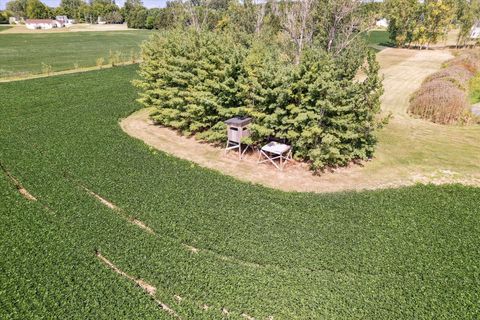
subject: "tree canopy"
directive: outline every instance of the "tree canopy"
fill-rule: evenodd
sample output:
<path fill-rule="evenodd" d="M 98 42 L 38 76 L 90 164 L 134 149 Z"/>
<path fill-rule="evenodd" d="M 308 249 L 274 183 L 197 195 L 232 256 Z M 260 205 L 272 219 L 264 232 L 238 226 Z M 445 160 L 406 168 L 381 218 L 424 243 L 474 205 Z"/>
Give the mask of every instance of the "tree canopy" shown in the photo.
<path fill-rule="evenodd" d="M 409 46 L 414 45 L 428 48 L 430 45 L 435 44 L 445 39 L 449 31 L 454 27 L 458 27 L 460 31 L 458 38 L 458 43 L 465 43 L 468 39 L 473 25 L 480 17 L 480 0 L 427 0 L 420 2 L 417 0 L 385 0 L 385 14 L 389 21 L 389 30 L 392 42 L 399 46 Z"/>
<path fill-rule="evenodd" d="M 376 132 L 383 122 L 379 116 L 382 87 L 374 54 L 363 42 L 361 35 L 371 24 L 363 13 L 361 1 L 343 0 L 343 6 L 332 0 L 302 1 L 292 3 L 269 2 L 258 5 L 246 2 L 241 4 L 231 2 L 223 15 L 214 15 L 194 4 L 175 17 L 183 23 L 170 31 L 157 36 L 143 46 L 143 59 L 140 72 L 141 79 L 134 83 L 141 89 L 139 101 L 146 106 L 155 107 L 156 111 L 152 116 L 156 122 L 206 141 L 219 142 L 225 139 L 225 120 L 236 115 L 250 116 L 254 119 L 248 144 L 259 144 L 272 139 L 284 141 L 293 146 L 295 158 L 307 161 L 315 172 L 328 167 L 342 166 L 354 161 L 372 157 L 376 142 Z"/>

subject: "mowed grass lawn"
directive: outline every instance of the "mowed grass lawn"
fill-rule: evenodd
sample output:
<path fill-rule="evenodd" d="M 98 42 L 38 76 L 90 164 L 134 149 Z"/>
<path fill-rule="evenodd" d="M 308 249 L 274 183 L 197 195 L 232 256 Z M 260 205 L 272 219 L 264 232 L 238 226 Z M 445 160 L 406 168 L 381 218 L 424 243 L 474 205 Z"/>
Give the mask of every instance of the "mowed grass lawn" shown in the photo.
<path fill-rule="evenodd" d="M 0 34 L 0 78 L 8 76 L 42 73 L 42 63 L 52 66 L 52 71 L 60 71 L 74 69 L 76 64 L 79 67 L 88 67 L 95 66 L 98 58 L 103 57 L 106 65 L 108 63 L 110 51 L 122 53 L 124 59 L 128 61 L 132 52 L 138 55 L 140 49 L 139 45 L 151 35 L 153 31 L 143 30 L 126 31 L 86 32 L 22 34 Z"/>
<path fill-rule="evenodd" d="M 168 305 L 183 319 L 216 319 L 227 318 L 245 319 L 242 314 L 261 319 L 385 319 L 478 319 L 480 315 L 480 243 L 479 188 L 457 186 L 423 186 L 371 192 L 326 194 L 286 193 L 244 183 L 153 150 L 122 132 L 117 121 L 138 108 L 135 91 L 130 82 L 135 77 L 136 67 L 130 66 L 77 74 L 0 84 L 0 163 L 39 200 L 32 202 L 22 198 L 5 176 L 0 174 L 0 318 L 30 319 L 35 317 L 93 319 L 170 318 L 152 299 L 131 281 L 109 269 L 94 255 L 98 251 L 123 271 L 156 287 L 155 297 Z M 86 191 L 84 186 L 122 208 L 122 213 L 106 207 Z M 154 235 L 129 222 L 126 216 L 140 220 L 153 230 Z M 200 249 L 193 254 L 188 246 Z"/>
<path fill-rule="evenodd" d="M 6 25 L 0 25 L 0 32 L 4 31 L 8 29 L 12 28 L 12 26 Z"/>
<path fill-rule="evenodd" d="M 375 50 L 380 51 L 386 47 L 391 46 L 391 41 L 389 37 L 389 32 L 385 30 L 372 30 L 365 34 L 364 37 L 368 44 L 374 48 Z"/>

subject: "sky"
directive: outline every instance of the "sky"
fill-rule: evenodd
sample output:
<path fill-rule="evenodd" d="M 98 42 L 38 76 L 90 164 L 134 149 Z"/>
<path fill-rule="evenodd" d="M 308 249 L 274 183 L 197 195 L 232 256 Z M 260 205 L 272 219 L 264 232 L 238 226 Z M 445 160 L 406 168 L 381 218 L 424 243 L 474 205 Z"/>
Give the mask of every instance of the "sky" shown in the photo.
<path fill-rule="evenodd" d="M 149 8 L 158 7 L 163 7 L 165 6 L 166 0 L 143 0 L 144 5 Z M 41 0 L 42 2 L 51 7 L 55 7 L 59 5 L 60 1 L 61 0 Z M 6 4 L 9 0 L 0 0 L 0 10 L 4 9 Z M 116 4 L 120 6 L 123 6 L 124 0 L 115 0 Z"/>

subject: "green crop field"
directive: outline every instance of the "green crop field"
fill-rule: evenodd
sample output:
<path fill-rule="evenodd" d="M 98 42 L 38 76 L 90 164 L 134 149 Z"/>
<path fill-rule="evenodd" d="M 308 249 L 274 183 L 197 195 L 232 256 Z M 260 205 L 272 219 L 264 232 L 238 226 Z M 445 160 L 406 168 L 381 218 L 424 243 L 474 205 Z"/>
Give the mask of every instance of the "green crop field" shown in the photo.
<path fill-rule="evenodd" d="M 103 57 L 106 65 L 108 62 L 110 51 L 122 53 L 124 59 L 129 60 L 132 52 L 138 55 L 140 43 L 149 38 L 153 31 L 141 30 L 127 31 L 87 32 L 48 33 L 30 34 L 0 34 L 0 78 L 9 76 L 42 73 L 42 63 L 52 66 L 52 71 L 61 71 L 70 69 L 95 66 L 97 59 Z"/>
<path fill-rule="evenodd" d="M 56 318 L 153 319 L 172 317 L 132 281 L 108 268 L 95 254 L 100 254 L 132 278 L 141 279 L 156 287 L 155 298 L 168 305 L 183 319 L 245 319 L 247 315 L 259 319 L 364 319 L 478 319 L 480 295 L 480 226 L 479 209 L 480 189 L 461 186 L 423 186 L 371 192 L 330 194 L 286 193 L 244 183 L 153 150 L 122 132 L 117 121 L 137 109 L 136 93 L 130 82 L 135 76 L 136 66 L 129 66 L 98 71 L 0 84 L 0 162 L 38 201 L 23 199 L 6 175 L 0 174 L 0 319 Z M 122 210 L 113 210 L 102 204 L 87 189 L 108 200 Z M 147 231 L 130 221 L 137 218 L 152 229 Z"/>

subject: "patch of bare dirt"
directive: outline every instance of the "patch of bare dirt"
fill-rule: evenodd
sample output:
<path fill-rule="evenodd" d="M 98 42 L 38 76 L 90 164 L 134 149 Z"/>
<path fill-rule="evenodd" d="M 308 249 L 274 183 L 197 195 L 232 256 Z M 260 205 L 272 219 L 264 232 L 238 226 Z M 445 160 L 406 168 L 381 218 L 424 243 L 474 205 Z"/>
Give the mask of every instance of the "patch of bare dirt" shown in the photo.
<path fill-rule="evenodd" d="M 35 197 L 26 189 L 23 186 L 16 177 L 15 177 L 8 171 L 4 165 L 0 163 L 0 167 L 6 176 L 11 182 L 22 196 L 26 199 L 30 201 L 37 201 L 37 198 Z"/>
<path fill-rule="evenodd" d="M 92 191 L 84 186 L 81 186 L 86 192 L 95 198 L 101 203 L 107 207 L 113 210 L 118 212 L 131 223 L 139 227 L 147 232 L 151 234 L 155 234 L 154 230 L 147 225 L 145 223 L 138 219 L 130 216 L 128 214 L 124 213 L 123 209 L 120 208 L 116 205 L 115 204 L 96 193 Z"/>
<path fill-rule="evenodd" d="M 186 244 L 183 244 L 186 249 L 192 253 L 197 254 L 200 252 L 200 249 L 194 247 Z"/>
<path fill-rule="evenodd" d="M 102 197 L 101 196 L 85 187 L 83 187 L 90 195 L 94 197 L 100 202 L 104 205 L 113 210 L 119 210 L 119 208 L 111 202 Z"/>
<path fill-rule="evenodd" d="M 242 313 L 241 316 L 246 319 L 249 320 L 255 320 L 255 318 L 245 313 Z"/>
<path fill-rule="evenodd" d="M 22 187 L 21 186 L 18 190 L 21 195 L 28 200 L 33 201 L 37 201 L 37 199 L 30 193 L 24 188 Z"/>
<path fill-rule="evenodd" d="M 137 219 L 135 219 L 131 220 L 133 224 L 134 224 L 138 226 L 146 231 L 151 234 L 155 234 L 155 232 L 148 226 L 143 222 Z"/>

